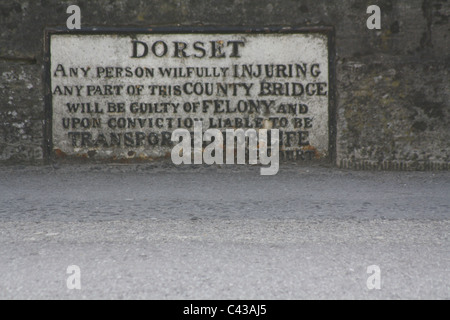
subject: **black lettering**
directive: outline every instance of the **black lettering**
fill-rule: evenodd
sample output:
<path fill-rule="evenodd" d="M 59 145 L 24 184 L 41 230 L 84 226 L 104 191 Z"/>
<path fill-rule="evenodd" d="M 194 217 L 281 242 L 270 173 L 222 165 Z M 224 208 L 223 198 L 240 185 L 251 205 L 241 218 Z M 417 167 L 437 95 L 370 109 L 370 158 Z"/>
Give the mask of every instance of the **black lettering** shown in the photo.
<path fill-rule="evenodd" d="M 173 42 L 174 44 L 174 53 L 173 57 L 184 58 L 190 57 L 187 55 L 185 51 L 187 47 L 187 43 L 183 42 Z M 181 52 L 181 57 L 180 55 Z"/>
<path fill-rule="evenodd" d="M 134 140 L 132 135 L 133 135 L 132 133 L 128 132 L 124 134 L 124 140 L 125 146 L 129 147 L 133 147 L 134 145 Z"/>
<path fill-rule="evenodd" d="M 225 57 L 225 53 L 222 52 L 223 45 L 223 41 L 211 41 L 211 50 L 212 50 L 211 54 L 211 58 L 223 58 Z"/>
<path fill-rule="evenodd" d="M 67 76 L 64 68 L 62 64 L 58 64 L 58 65 L 54 73 L 54 77 L 57 77 L 58 76 L 58 72 L 60 72 L 62 76 L 62 77 L 66 77 Z"/>
<path fill-rule="evenodd" d="M 242 57 L 239 54 L 239 45 L 244 46 L 244 42 L 242 41 L 228 41 L 227 44 L 227 46 L 232 45 L 232 51 L 230 55 L 230 57 Z"/>
<path fill-rule="evenodd" d="M 162 41 L 156 41 L 152 46 L 152 53 L 157 57 L 162 57 L 166 55 L 168 51 L 168 47 L 166 43 Z M 158 53 L 160 54 L 157 53 L 158 45 L 162 45 L 162 52 Z"/>
<path fill-rule="evenodd" d="M 133 52 L 131 57 L 134 58 L 142 58 L 148 55 L 148 48 L 147 44 L 141 41 L 135 40 L 132 41 L 133 47 Z M 143 50 L 142 54 L 138 55 L 138 45 L 140 45 L 143 49 Z"/>

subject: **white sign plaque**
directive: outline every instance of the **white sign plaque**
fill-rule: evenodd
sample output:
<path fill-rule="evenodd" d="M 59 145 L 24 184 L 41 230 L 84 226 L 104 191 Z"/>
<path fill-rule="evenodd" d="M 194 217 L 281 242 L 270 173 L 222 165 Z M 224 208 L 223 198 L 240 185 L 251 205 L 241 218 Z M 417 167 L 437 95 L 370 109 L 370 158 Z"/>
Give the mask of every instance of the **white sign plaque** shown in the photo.
<path fill-rule="evenodd" d="M 280 129 L 280 152 L 291 152 L 292 158 L 305 159 L 327 158 L 330 151 L 330 69 L 329 34 L 320 31 L 302 32 L 191 32 L 159 32 L 141 33 L 137 32 L 89 32 L 83 33 L 57 32 L 49 34 L 49 59 L 48 68 L 51 110 L 50 153 L 57 157 L 76 157 L 100 159 L 147 159 L 167 157 L 172 147 L 171 134 L 177 128 L 193 129 L 194 121 L 202 121 L 203 130 L 214 128 L 224 131 L 228 129 Z"/>

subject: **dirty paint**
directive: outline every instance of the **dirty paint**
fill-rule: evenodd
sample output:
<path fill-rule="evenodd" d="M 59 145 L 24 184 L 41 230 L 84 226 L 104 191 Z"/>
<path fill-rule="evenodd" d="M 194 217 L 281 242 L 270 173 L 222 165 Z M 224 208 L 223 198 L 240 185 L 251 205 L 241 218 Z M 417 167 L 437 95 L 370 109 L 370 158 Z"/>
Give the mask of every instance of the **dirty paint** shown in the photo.
<path fill-rule="evenodd" d="M 94 34 L 88 33 L 74 34 L 50 33 L 50 61 L 49 68 L 51 92 L 51 136 L 52 154 L 58 158 L 69 156 L 87 156 L 92 160 L 164 158 L 172 150 L 171 133 L 177 128 L 193 130 L 194 121 L 201 121 L 204 131 L 212 127 L 223 132 L 228 129 L 255 129 L 268 128 L 280 130 L 281 147 L 300 150 L 309 145 L 315 160 L 329 157 L 330 133 L 330 95 L 333 85 L 329 80 L 329 36 L 324 31 L 257 32 L 239 31 L 202 33 L 200 28 L 194 33 L 166 32 L 156 30 L 149 34 L 142 33 L 124 34 L 117 28 L 116 33 Z"/>

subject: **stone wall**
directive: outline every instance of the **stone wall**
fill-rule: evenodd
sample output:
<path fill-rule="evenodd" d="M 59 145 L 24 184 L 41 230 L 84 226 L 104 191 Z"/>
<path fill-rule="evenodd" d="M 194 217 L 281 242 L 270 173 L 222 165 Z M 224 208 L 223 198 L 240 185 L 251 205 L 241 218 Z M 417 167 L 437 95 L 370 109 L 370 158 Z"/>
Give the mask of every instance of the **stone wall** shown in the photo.
<path fill-rule="evenodd" d="M 74 3 L 81 7 L 82 27 L 103 26 L 115 27 L 126 26 L 307 26 L 334 26 L 336 34 L 336 80 L 337 152 L 336 163 L 338 167 L 361 169 L 449 169 L 450 165 L 450 21 L 450 2 L 446 0 L 351 0 L 347 1 L 315 0 L 233 0 L 226 1 L 186 0 L 130 0 L 111 1 L 1 0 L 0 5 L 0 164 L 45 163 L 44 148 L 45 114 L 44 110 L 43 57 L 44 27 L 65 25 L 67 17 L 66 8 Z M 382 30 L 367 30 L 366 25 L 366 8 L 373 4 L 380 6 L 382 14 Z"/>

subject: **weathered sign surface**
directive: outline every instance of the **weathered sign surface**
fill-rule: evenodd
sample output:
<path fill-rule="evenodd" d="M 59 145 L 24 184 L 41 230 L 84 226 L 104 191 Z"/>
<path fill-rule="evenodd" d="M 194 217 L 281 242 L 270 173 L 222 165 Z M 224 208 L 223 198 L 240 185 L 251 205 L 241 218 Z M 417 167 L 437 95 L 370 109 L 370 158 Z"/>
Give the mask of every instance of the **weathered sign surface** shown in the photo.
<path fill-rule="evenodd" d="M 204 130 L 210 128 L 225 129 L 280 129 L 280 152 L 282 157 L 303 160 L 329 157 L 330 151 L 330 62 L 329 33 L 323 30 L 278 32 L 246 31 L 209 32 L 151 31 L 103 32 L 85 32 L 72 33 L 56 32 L 50 33 L 48 70 L 50 95 L 49 103 L 49 138 L 50 153 L 57 157 L 87 157 L 97 159 L 144 159 L 166 157 L 172 149 L 171 134 L 177 128 L 193 129 L 194 121 L 202 120 Z"/>

